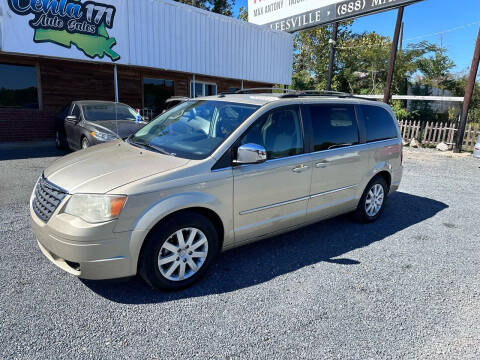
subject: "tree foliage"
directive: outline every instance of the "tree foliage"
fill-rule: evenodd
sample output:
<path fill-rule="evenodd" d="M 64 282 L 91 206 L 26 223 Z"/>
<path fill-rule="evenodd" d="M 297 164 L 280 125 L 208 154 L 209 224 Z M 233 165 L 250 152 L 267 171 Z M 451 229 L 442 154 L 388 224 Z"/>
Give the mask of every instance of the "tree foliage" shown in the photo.
<path fill-rule="evenodd" d="M 352 33 L 351 22 L 340 24 L 336 49 L 336 58 L 332 83 L 332 89 L 362 95 L 373 94 L 378 95 L 384 93 L 392 44 L 391 38 L 372 32 L 367 32 L 360 34 Z M 466 77 L 453 75 L 451 71 L 455 66 L 454 62 L 448 57 L 446 49 L 427 41 L 423 41 L 409 44 L 404 49 L 400 49 L 397 54 L 392 86 L 392 94 L 407 94 L 409 87 L 415 95 L 430 95 L 433 88 L 449 90 L 455 95 L 463 96 L 465 89 Z M 294 71 L 292 81 L 292 88 L 299 89 L 325 89 L 327 80 L 330 46 L 329 42 L 332 34 L 332 26 L 327 26 L 302 32 L 296 35 L 294 42 Z M 406 111 L 406 101 L 393 102 L 396 113 L 400 118 L 411 119 L 420 118 L 433 120 L 439 117 L 434 115 L 429 103 L 424 101 L 413 102 Z M 480 90 L 477 85 L 469 117 L 469 121 L 480 120 Z"/>
<path fill-rule="evenodd" d="M 238 19 L 242 20 L 246 22 L 248 22 L 248 9 L 243 6 L 239 9 Z"/>
<path fill-rule="evenodd" d="M 174 0 L 179 2 L 198 7 L 199 8 L 217 13 L 228 16 L 233 16 L 233 7 L 235 3 L 235 0 L 178 0 Z"/>
<path fill-rule="evenodd" d="M 333 81 L 333 87 L 337 90 L 360 94 L 383 94 L 387 75 L 388 65 L 392 44 L 390 38 L 380 35 L 375 32 L 367 32 L 360 34 L 351 33 L 351 22 L 339 25 L 338 40 L 336 46 L 336 60 Z M 402 94 L 406 93 L 408 83 L 414 75 L 422 75 L 429 86 L 446 86 L 449 78 L 449 72 L 454 65 L 447 55 L 445 50 L 425 41 L 410 44 L 404 49 L 398 52 L 392 87 L 392 93 Z M 307 85 L 319 89 L 325 89 L 328 71 L 328 62 L 330 47 L 329 42 L 332 32 L 332 27 L 328 26 L 302 32 L 295 37 L 294 83 L 296 87 Z"/>

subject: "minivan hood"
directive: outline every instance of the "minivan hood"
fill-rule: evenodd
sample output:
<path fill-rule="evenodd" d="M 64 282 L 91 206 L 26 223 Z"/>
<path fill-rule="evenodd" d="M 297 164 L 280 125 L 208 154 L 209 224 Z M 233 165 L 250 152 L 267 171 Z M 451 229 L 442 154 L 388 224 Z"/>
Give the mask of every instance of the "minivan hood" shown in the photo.
<path fill-rule="evenodd" d="M 102 121 L 89 122 L 90 125 L 97 130 L 102 131 L 108 130 L 110 132 L 115 135 L 117 135 L 121 138 L 126 137 L 135 133 L 147 124 L 146 122 L 137 122 L 130 120 L 106 120 Z"/>
<path fill-rule="evenodd" d="M 44 176 L 52 183 L 64 189 L 70 193 L 106 193 L 118 187 L 149 176 L 170 171 L 188 164 L 189 160 L 161 154 L 141 149 L 120 140 L 116 140 L 108 143 L 96 146 L 70 154 L 58 160 L 44 171 Z"/>

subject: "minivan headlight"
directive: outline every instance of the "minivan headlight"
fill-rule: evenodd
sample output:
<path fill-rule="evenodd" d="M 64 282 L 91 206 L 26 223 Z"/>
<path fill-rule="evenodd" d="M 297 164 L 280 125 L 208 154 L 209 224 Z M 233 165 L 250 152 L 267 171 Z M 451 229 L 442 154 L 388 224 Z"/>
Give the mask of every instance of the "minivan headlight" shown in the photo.
<path fill-rule="evenodd" d="M 76 194 L 71 197 L 68 202 L 64 211 L 66 213 L 80 218 L 89 223 L 96 223 L 105 222 L 117 218 L 122 210 L 128 196 L 120 195 L 106 195 L 84 194 Z"/>

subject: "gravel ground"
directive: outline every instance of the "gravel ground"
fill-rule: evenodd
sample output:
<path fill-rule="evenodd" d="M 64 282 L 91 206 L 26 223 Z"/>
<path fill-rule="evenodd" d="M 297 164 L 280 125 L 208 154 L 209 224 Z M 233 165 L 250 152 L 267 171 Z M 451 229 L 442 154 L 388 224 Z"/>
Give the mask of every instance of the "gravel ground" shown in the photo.
<path fill-rule="evenodd" d="M 56 268 L 39 251 L 30 228 L 27 204 L 34 183 L 41 171 L 59 155 L 51 150 L 8 151 L 0 148 L 0 276 L 0 359 L 129 358 L 153 359 L 160 358 L 293 358 L 326 359 L 333 358 L 480 359 L 480 200 L 479 187 L 480 163 L 469 156 L 443 155 L 430 150 L 406 150 L 404 179 L 400 191 L 391 196 L 382 218 L 374 224 L 360 226 L 344 215 L 297 231 L 224 253 L 201 282 L 182 292 L 164 293 L 149 289 L 138 279 L 120 282 L 93 282 L 81 281 Z"/>

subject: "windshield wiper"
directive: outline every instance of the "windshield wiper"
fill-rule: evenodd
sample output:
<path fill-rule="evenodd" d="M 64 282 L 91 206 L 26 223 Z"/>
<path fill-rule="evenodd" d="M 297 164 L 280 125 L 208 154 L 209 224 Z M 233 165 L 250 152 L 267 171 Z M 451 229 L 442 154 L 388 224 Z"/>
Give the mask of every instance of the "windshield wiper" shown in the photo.
<path fill-rule="evenodd" d="M 173 154 L 168 152 L 161 148 L 147 143 L 132 141 L 131 136 L 126 139 L 126 141 L 129 143 L 135 146 L 148 150 L 153 150 L 153 151 L 167 155 L 174 156 Z"/>
<path fill-rule="evenodd" d="M 173 154 L 168 152 L 161 148 L 154 145 L 149 144 L 145 143 L 146 144 L 142 143 L 140 144 L 144 146 L 147 148 L 152 149 L 158 152 L 166 155 L 170 155 L 173 156 Z"/>

